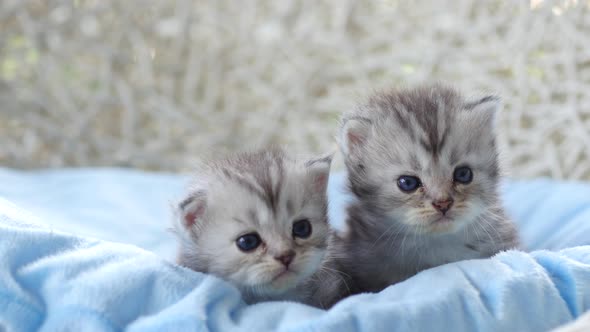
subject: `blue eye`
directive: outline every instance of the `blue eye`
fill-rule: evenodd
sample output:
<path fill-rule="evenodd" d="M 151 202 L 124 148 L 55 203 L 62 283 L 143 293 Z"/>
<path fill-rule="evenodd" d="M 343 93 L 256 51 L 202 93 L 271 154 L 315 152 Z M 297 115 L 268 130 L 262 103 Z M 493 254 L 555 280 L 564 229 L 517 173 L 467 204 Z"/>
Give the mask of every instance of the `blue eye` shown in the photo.
<path fill-rule="evenodd" d="M 465 166 L 460 166 L 462 167 L 457 167 L 454 171 L 453 177 L 455 182 L 461 183 L 463 184 L 467 184 L 471 182 L 473 178 L 473 173 L 471 169 L 469 167 Z"/>
<path fill-rule="evenodd" d="M 312 227 L 308 219 L 304 219 L 302 220 L 297 221 L 293 224 L 292 231 L 292 235 L 295 237 L 303 238 L 307 238 L 311 235 L 312 231 Z"/>
<path fill-rule="evenodd" d="M 397 182 L 398 186 L 402 191 L 407 192 L 411 192 L 415 190 L 420 186 L 421 186 L 421 182 L 419 178 L 414 176 L 410 176 L 404 175 L 398 178 Z"/>
<path fill-rule="evenodd" d="M 244 252 L 248 252 L 253 250 L 257 248 L 261 243 L 261 239 L 257 233 L 249 233 L 251 234 L 247 234 L 240 237 L 236 240 L 236 244 L 239 249 Z"/>

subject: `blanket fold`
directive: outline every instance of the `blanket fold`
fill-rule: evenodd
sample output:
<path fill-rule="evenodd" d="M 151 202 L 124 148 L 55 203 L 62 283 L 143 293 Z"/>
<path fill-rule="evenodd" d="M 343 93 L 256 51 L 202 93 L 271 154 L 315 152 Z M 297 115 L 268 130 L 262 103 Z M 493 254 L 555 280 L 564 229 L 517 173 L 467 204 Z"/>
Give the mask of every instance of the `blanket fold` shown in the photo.
<path fill-rule="evenodd" d="M 424 271 L 404 282 L 391 286 L 377 294 L 361 294 L 347 298 L 328 311 L 290 302 L 270 302 L 248 305 L 243 302 L 237 289 L 220 279 L 180 267 L 170 261 L 174 251 L 174 237 L 166 232 L 169 214 L 168 202 L 181 192 L 186 177 L 117 170 L 74 170 L 29 173 L 0 169 L 0 271 L 0 331 L 258 331 L 545 331 L 571 321 L 590 309 L 590 186 L 580 183 L 564 183 L 545 180 L 510 182 L 504 186 L 503 195 L 509 211 L 520 228 L 526 246 L 531 252 L 508 251 L 491 258 L 452 263 Z M 331 217 L 337 223 L 342 221 L 342 206 L 346 199 L 341 190 L 344 185 L 342 174 L 336 174 L 330 178 Z"/>
<path fill-rule="evenodd" d="M 0 199 L 0 330 L 15 331 L 30 331 L 39 329 L 43 331 L 121 331 L 202 330 L 225 331 L 231 330 L 282 331 L 370 331 L 381 330 L 404 331 L 450 330 L 455 331 L 546 330 L 568 322 L 590 308 L 590 246 L 581 246 L 560 251 L 537 251 L 530 254 L 514 251 L 502 253 L 490 259 L 465 261 L 446 265 L 425 271 L 404 282 L 390 287 L 378 294 L 363 294 L 345 299 L 328 312 L 296 303 L 271 302 L 248 306 L 241 299 L 238 290 L 219 279 L 179 267 L 149 252 L 134 246 L 81 238 L 40 226 L 32 226 L 30 221 L 12 219 L 26 214 L 3 213 L 15 207 Z"/>

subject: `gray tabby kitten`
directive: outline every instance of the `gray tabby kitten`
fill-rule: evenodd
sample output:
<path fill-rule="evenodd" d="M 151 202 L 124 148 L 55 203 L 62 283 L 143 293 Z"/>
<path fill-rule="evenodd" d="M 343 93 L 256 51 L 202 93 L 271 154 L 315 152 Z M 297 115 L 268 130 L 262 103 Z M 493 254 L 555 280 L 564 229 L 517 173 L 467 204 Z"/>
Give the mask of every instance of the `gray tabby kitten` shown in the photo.
<path fill-rule="evenodd" d="M 289 158 L 281 149 L 270 149 L 252 153 L 244 153 L 204 164 L 198 171 L 188 195 L 178 206 L 176 232 L 180 240 L 178 263 L 193 270 L 213 274 L 230 282 L 240 289 L 246 302 L 253 303 L 265 300 L 291 300 L 317 305 L 313 300 L 314 286 L 313 274 L 319 271 L 325 256 L 329 234 L 326 190 L 332 156 L 306 161 L 297 161 Z"/>
<path fill-rule="evenodd" d="M 381 290 L 389 285 L 404 280 L 424 269 L 460 260 L 489 257 L 503 250 L 518 247 L 517 231 L 506 216 L 498 196 L 499 169 L 494 124 L 495 113 L 499 106 L 499 97 L 489 96 L 467 100 L 452 88 L 442 85 L 428 85 L 412 89 L 390 91 L 372 96 L 368 101 L 343 117 L 339 144 L 346 164 L 349 187 L 355 199 L 348 207 L 347 229 L 336 237 L 337 268 L 350 277 L 351 293 Z"/>

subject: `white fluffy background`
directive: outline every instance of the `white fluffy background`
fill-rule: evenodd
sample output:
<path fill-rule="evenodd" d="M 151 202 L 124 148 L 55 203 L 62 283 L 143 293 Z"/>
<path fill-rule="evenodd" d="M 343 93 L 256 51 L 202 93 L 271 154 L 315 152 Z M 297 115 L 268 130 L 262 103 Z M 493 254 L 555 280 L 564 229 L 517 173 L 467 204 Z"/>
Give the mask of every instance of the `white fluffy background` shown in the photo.
<path fill-rule="evenodd" d="M 508 173 L 517 177 L 551 176 L 555 178 L 590 179 L 590 1 L 481 1 L 477 0 L 425 1 L 202 0 L 198 1 L 116 0 L 37 1 L 27 0 L 1 0 L 0 5 L 0 165 L 21 168 L 76 166 L 127 166 L 163 170 L 186 170 L 201 155 L 245 149 L 277 142 L 300 152 L 321 152 L 333 149 L 339 114 L 374 89 L 435 79 L 448 81 L 469 92 L 494 91 L 503 97 L 506 105 L 500 116 L 500 135 Z"/>

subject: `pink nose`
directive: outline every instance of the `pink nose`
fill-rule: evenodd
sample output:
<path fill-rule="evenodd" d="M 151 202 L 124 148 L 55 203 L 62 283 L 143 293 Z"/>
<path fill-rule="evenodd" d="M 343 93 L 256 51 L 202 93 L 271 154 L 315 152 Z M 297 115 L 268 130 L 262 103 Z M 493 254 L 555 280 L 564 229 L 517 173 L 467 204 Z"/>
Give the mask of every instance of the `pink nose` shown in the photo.
<path fill-rule="evenodd" d="M 288 251 L 283 253 L 278 256 L 273 257 L 287 267 L 289 266 L 289 265 L 292 261 L 295 255 L 295 252 L 291 250 Z"/>
<path fill-rule="evenodd" d="M 432 204 L 435 209 L 439 211 L 444 215 L 452 206 L 454 201 L 450 198 L 448 198 L 446 199 L 433 201 Z"/>

